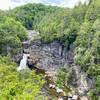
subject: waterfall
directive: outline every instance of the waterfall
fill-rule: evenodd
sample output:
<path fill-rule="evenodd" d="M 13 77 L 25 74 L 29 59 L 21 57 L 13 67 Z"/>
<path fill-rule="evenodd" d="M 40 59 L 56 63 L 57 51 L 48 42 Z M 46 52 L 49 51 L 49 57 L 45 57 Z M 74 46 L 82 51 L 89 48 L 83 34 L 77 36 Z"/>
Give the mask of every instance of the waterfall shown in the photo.
<path fill-rule="evenodd" d="M 17 71 L 18 71 L 28 68 L 27 65 L 27 61 L 29 54 L 23 54 L 23 57 L 21 61 L 20 60 L 20 64 L 18 68 L 17 67 Z"/>

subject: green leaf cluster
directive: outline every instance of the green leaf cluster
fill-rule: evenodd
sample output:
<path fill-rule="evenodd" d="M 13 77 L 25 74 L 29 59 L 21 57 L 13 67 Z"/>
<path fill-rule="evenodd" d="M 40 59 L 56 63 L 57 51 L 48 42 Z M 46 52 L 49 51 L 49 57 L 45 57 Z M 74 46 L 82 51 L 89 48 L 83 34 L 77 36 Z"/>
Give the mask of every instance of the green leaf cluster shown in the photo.
<path fill-rule="evenodd" d="M 13 54 L 18 53 L 19 50 L 20 52 L 21 45 L 22 43 L 21 42 L 25 39 L 27 38 L 27 32 L 25 28 L 24 28 L 20 22 L 16 21 L 12 18 L 8 17 L 4 17 L 0 22 L 0 54 L 1 54 L 5 55 L 9 53 Z"/>
<path fill-rule="evenodd" d="M 35 100 L 36 97 L 41 97 L 41 89 L 45 81 L 43 80 L 42 75 L 36 75 L 34 71 L 26 70 L 25 70 L 22 72 L 17 72 L 16 68 L 16 64 L 14 63 L 9 62 L 9 58 L 7 57 L 0 57 L 0 99 L 3 100 Z M 8 58 L 8 62 L 7 60 Z"/>

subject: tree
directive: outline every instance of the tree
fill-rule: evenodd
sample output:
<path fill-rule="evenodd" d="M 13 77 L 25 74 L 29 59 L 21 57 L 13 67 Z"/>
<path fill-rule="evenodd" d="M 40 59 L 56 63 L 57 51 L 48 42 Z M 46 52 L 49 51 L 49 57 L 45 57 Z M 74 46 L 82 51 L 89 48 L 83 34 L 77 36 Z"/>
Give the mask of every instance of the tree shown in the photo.
<path fill-rule="evenodd" d="M 55 12 L 60 10 L 61 9 L 63 8 L 56 7 L 48 6 L 41 4 L 28 4 L 20 7 L 18 7 L 14 9 L 9 11 L 8 14 L 9 16 L 14 18 L 18 21 L 22 23 L 23 25 L 24 26 L 28 29 L 32 29 L 36 27 L 36 23 L 37 25 L 40 20 L 41 22 L 42 17 L 43 17 L 48 14 L 50 13 L 51 14 Z"/>
<path fill-rule="evenodd" d="M 38 97 L 42 96 L 39 94 L 41 91 L 41 89 L 45 81 L 43 80 L 42 75 L 36 75 L 34 71 L 26 70 L 21 71 L 23 72 L 17 72 L 16 68 L 16 64 L 10 61 L 10 58 L 6 57 L 0 57 L 0 99 L 7 100 L 18 100 L 16 99 L 20 100 L 24 99 L 25 100 L 29 99 L 33 100 L 37 97 Z"/>
<path fill-rule="evenodd" d="M 17 53 L 21 47 L 21 42 L 25 39 L 27 38 L 27 33 L 26 29 L 22 26 L 20 22 L 18 22 L 11 18 L 7 17 L 6 17 L 1 21 L 0 26 L 0 53 L 3 54 L 7 54 L 8 52 L 11 53 L 11 51 L 13 55 L 13 53 Z"/>
<path fill-rule="evenodd" d="M 66 70 L 68 69 L 63 68 L 61 69 L 60 69 L 57 75 L 57 78 L 56 83 L 58 87 L 64 89 L 64 91 L 69 92 L 70 91 L 69 84 L 71 73 L 71 71 Z"/>

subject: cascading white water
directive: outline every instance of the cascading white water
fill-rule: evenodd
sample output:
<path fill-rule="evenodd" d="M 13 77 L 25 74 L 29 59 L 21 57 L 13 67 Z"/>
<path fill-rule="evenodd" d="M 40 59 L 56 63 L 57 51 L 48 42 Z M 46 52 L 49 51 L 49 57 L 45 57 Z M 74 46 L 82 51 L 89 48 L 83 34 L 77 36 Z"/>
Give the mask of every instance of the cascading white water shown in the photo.
<path fill-rule="evenodd" d="M 27 65 L 27 61 L 29 54 L 23 54 L 23 58 L 20 62 L 20 64 L 18 68 L 17 67 L 17 71 L 18 71 L 28 68 Z"/>

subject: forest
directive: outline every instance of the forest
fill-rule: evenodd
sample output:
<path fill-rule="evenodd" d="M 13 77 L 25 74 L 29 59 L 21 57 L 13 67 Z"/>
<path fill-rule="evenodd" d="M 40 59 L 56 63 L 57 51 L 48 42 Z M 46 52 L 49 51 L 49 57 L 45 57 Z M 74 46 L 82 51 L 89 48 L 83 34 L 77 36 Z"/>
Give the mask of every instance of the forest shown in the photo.
<path fill-rule="evenodd" d="M 16 67 L 18 66 L 17 63 L 12 60 L 13 56 L 18 54 L 21 52 L 22 48 L 22 42 L 28 38 L 28 30 L 34 30 L 38 32 L 39 32 L 38 36 L 44 44 L 48 44 L 53 42 L 54 41 L 58 41 L 63 45 L 66 50 L 66 52 L 72 52 L 74 56 L 73 55 L 74 64 L 75 64 L 81 67 L 81 70 L 85 72 L 89 78 L 93 81 L 93 87 L 87 91 L 86 95 L 89 99 L 90 100 L 100 100 L 100 5 L 99 0 L 91 0 L 89 4 L 90 5 L 82 5 L 81 3 L 77 6 L 72 9 L 53 6 L 49 6 L 41 4 L 28 4 L 6 11 L 4 11 L 0 10 L 0 78 L 0 99 L 3 100 L 42 100 L 42 97 L 44 97 L 44 100 L 50 100 L 47 97 L 41 94 L 41 89 L 45 83 L 46 82 L 43 75 L 41 74 L 36 74 L 34 70 L 26 70 L 19 72 L 17 72 Z M 67 69 L 65 70 L 61 69 L 57 74 L 57 80 L 55 84 L 59 87 L 65 89 L 66 93 L 68 92 L 71 79 L 71 72 Z M 66 89 L 66 87 L 64 83 L 65 81 L 68 85 Z"/>

